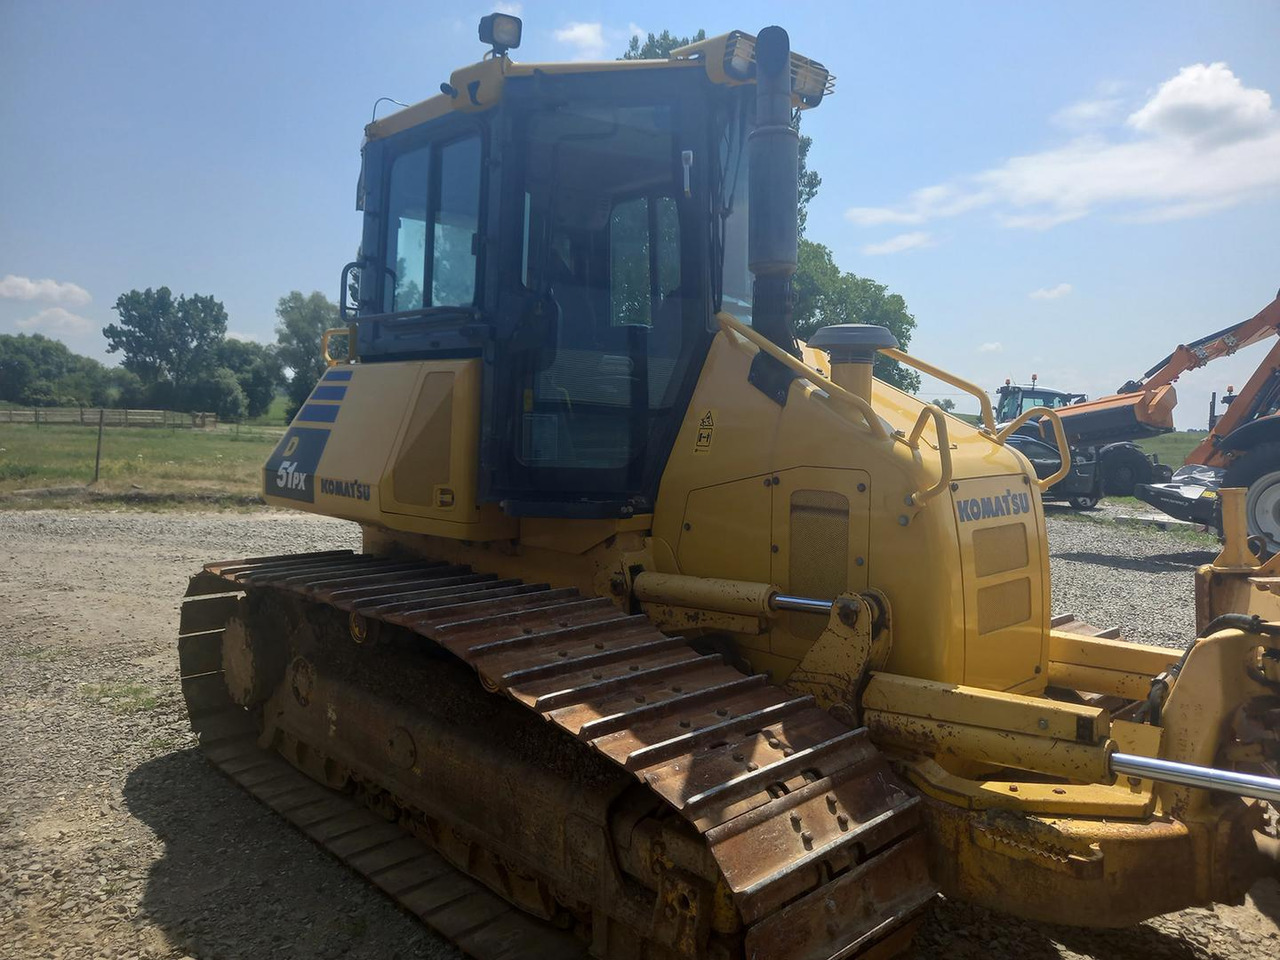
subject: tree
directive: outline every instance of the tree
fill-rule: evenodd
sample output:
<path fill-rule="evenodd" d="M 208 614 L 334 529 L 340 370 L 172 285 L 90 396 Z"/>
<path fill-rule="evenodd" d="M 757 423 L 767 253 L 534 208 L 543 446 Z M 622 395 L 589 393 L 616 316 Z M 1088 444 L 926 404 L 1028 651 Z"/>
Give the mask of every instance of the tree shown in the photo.
<path fill-rule="evenodd" d="M 247 416 L 251 418 L 261 416 L 267 412 L 283 379 L 282 367 L 274 347 L 237 339 L 226 339 L 219 346 L 217 352 L 217 364 L 233 373 L 245 399 Z"/>
<path fill-rule="evenodd" d="M 803 239 L 807 223 L 807 205 L 815 197 L 822 182 L 819 173 L 808 168 L 807 159 L 812 143 L 812 138 L 801 134 L 799 138 L 798 215 L 798 234 Z M 800 128 L 800 114 L 797 113 L 794 122 L 797 132 Z"/>
<path fill-rule="evenodd" d="M 220 420 L 237 421 L 244 418 L 248 410 L 248 401 L 234 372 L 226 367 L 216 367 L 201 373 L 185 386 L 184 392 L 186 408 L 192 411 L 214 412 Z"/>
<path fill-rule="evenodd" d="M 167 286 L 143 291 L 133 290 L 120 296 L 113 308 L 121 320 L 104 328 L 109 353 L 122 352 L 124 368 L 133 371 L 148 387 L 164 382 L 171 384 L 175 395 L 180 395 L 189 382 L 199 376 L 208 376 L 215 367 L 216 349 L 226 336 L 227 314 L 222 304 L 210 296 L 180 296 L 175 300 Z"/>
<path fill-rule="evenodd" d="M 793 280 L 793 321 L 797 336 L 805 340 L 819 327 L 839 323 L 879 324 L 888 327 L 904 350 L 908 345 L 917 321 L 908 311 L 903 296 L 889 293 L 884 285 L 840 270 L 827 247 L 804 238 L 807 221 L 807 206 L 816 196 L 822 181 L 820 175 L 809 167 L 807 161 L 812 139 L 801 134 L 798 194 L 798 229 L 800 234 L 798 268 Z M 673 48 L 705 38 L 705 30 L 700 30 L 691 38 L 675 37 L 665 29 L 661 34 L 649 33 L 645 43 L 633 35 L 621 60 L 667 58 Z M 919 390 L 920 378 L 917 373 L 882 355 L 877 355 L 874 369 L 875 376 L 909 392 Z M 800 119 L 798 113 L 794 122 L 799 131 Z"/>
<path fill-rule="evenodd" d="M 947 412 L 954 412 L 956 405 L 953 399 L 947 398 L 940 399 L 933 399 L 932 403 Z"/>
<path fill-rule="evenodd" d="M 672 51 L 676 48 L 707 39 L 705 29 L 700 29 L 691 37 L 676 37 L 666 30 L 657 35 L 648 32 L 647 38 L 642 44 L 638 35 L 632 35 L 627 49 L 620 59 L 627 60 L 652 59 L 668 59 Z"/>
<path fill-rule="evenodd" d="M 820 327 L 843 323 L 859 323 L 885 326 L 894 334 L 903 350 L 909 345 L 916 322 L 901 295 L 889 293 L 884 285 L 839 269 L 827 247 L 809 240 L 801 240 L 799 246 L 799 266 L 793 281 L 793 320 L 798 338 L 806 340 Z M 874 376 L 908 392 L 915 392 L 921 386 L 918 373 L 883 355 L 877 355 L 874 366 Z"/>
<path fill-rule="evenodd" d="M 338 307 L 318 291 L 306 296 L 296 290 L 279 300 L 276 311 L 279 321 L 276 327 L 277 339 L 276 356 L 283 367 L 290 371 L 287 392 L 290 402 L 287 416 L 291 419 L 306 399 L 327 366 L 320 352 L 323 331 L 339 326 Z"/>
<path fill-rule="evenodd" d="M 112 401 L 113 393 L 112 372 L 97 360 L 73 353 L 65 344 L 39 334 L 0 335 L 0 399 L 27 406 L 84 405 L 102 405 Z"/>

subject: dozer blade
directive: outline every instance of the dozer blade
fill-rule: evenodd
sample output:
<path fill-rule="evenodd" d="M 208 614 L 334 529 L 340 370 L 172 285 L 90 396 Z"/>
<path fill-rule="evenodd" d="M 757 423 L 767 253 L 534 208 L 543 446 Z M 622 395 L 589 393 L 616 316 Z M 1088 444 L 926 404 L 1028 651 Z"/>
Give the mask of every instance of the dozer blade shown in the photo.
<path fill-rule="evenodd" d="M 803 698 L 697 651 L 604 599 L 474 572 L 454 565 L 337 552 L 211 564 L 193 578 L 183 609 L 180 644 L 184 694 L 203 749 L 218 766 L 475 957 L 506 957 L 504 944 L 527 940 L 563 957 L 588 947 L 593 956 L 640 958 L 714 956 L 810 960 L 891 955 L 906 946 L 915 920 L 936 892 L 928 873 L 918 798 L 895 776 L 862 729 L 850 730 Z"/>

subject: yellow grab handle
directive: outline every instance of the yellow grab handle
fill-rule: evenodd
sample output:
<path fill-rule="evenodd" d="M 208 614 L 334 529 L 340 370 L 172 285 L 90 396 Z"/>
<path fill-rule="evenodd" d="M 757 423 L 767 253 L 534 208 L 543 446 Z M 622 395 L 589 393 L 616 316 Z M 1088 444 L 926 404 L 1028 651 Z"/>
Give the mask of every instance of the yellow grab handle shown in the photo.
<path fill-rule="evenodd" d="M 349 362 L 352 358 L 352 344 L 354 337 L 354 330 L 350 327 L 328 329 L 323 332 L 321 345 L 322 356 L 327 366 L 331 366 L 343 362 Z M 331 356 L 329 352 L 329 342 L 332 335 L 342 335 L 347 337 L 347 356 L 341 359 Z"/>
<path fill-rule="evenodd" d="M 944 411 L 935 404 L 927 404 L 922 409 L 907 439 L 908 444 L 914 449 L 918 449 L 920 436 L 928 419 L 933 418 L 935 425 L 941 470 L 940 478 L 936 483 L 926 489 L 911 494 L 913 503 L 922 505 L 943 491 L 951 482 L 953 475 L 953 467 L 947 426 Z"/>
<path fill-rule="evenodd" d="M 882 348 L 879 352 L 886 356 L 960 389 L 977 399 L 979 403 L 982 425 L 990 434 L 995 432 L 994 414 L 988 394 L 979 387 L 925 361 L 894 348 Z"/>
<path fill-rule="evenodd" d="M 1048 407 L 1032 407 L 1022 413 L 996 435 L 996 441 L 1003 444 L 1010 435 L 1033 415 L 1041 415 L 1048 418 L 1053 428 L 1061 460 L 1061 468 L 1049 477 L 1036 481 L 1041 490 L 1046 490 L 1067 475 L 1072 465 L 1070 449 L 1061 420 L 1058 414 Z"/>

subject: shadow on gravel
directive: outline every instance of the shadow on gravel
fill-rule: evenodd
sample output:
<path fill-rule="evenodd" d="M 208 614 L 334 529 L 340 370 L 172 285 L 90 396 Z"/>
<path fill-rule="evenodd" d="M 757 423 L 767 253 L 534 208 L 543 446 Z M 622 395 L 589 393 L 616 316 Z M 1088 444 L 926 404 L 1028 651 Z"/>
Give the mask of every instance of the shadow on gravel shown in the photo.
<path fill-rule="evenodd" d="M 1250 891 L 1250 896 L 1257 910 L 1280 926 L 1280 878 L 1260 880 Z"/>
<path fill-rule="evenodd" d="M 1141 558 L 1120 556 L 1093 552 L 1051 552 L 1051 556 L 1058 559 L 1074 561 L 1125 570 L 1152 573 L 1176 571 L 1192 571 L 1203 564 L 1211 563 L 1216 556 L 1216 552 L 1200 550 L 1189 550 L 1184 552 L 1157 554 Z"/>
<path fill-rule="evenodd" d="M 1074 953 L 1110 960 L 1150 960 L 1155 957 L 1170 960 L 1204 960 L 1207 952 L 1202 946 L 1164 932 L 1148 922 L 1134 927 L 1104 930 L 1062 927 L 1044 928 L 1056 941 Z M 1221 953 L 1214 952 L 1207 955 L 1221 958 Z"/>
<path fill-rule="evenodd" d="M 1061 960 L 1064 946 L 1072 955 L 1105 960 L 1204 960 L 1205 953 L 1194 945 L 1148 924 L 1118 929 L 1089 929 L 1034 923 L 974 905 L 940 899 L 922 924 L 913 947 L 913 960 L 1044 960 Z"/>
<path fill-rule="evenodd" d="M 401 958 L 452 955 L 427 942 L 433 937 L 268 810 L 212 768 L 195 747 L 148 761 L 129 773 L 123 795 L 129 813 L 148 825 L 166 847 L 147 878 L 140 909 L 182 950 L 201 960 L 236 960 L 240 958 Z"/>

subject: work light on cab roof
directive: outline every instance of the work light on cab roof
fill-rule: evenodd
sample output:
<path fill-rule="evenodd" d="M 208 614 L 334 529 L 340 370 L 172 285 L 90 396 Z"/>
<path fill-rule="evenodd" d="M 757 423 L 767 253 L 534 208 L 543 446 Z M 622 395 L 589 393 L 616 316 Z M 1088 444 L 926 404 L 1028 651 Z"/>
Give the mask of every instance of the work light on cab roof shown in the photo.
<path fill-rule="evenodd" d="M 495 55 L 502 56 L 510 49 L 519 48 L 522 34 L 522 22 L 520 18 L 509 14 L 493 13 L 481 18 L 479 26 L 479 37 L 482 42 L 491 45 Z"/>

